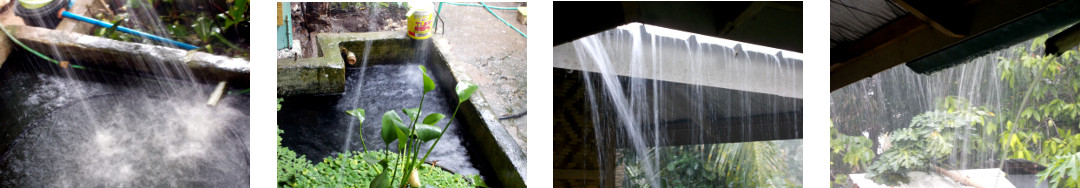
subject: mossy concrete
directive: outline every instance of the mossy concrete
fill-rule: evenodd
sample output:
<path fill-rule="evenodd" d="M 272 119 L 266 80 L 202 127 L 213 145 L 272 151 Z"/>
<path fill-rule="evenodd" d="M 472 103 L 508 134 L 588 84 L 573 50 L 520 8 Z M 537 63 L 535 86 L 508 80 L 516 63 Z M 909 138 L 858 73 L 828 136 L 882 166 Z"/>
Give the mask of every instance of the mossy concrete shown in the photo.
<path fill-rule="evenodd" d="M 321 33 L 317 35 L 317 44 L 315 48 L 318 52 L 318 57 L 290 59 L 278 59 L 278 95 L 283 96 L 310 94 L 335 93 L 343 92 L 345 85 L 345 69 L 347 64 L 344 60 L 344 53 L 351 51 L 361 57 L 364 44 L 357 46 L 355 41 L 373 41 L 373 47 L 368 56 L 369 62 L 382 62 L 400 59 L 404 57 L 415 56 L 414 48 L 403 43 L 412 43 L 405 34 L 400 32 L 372 32 L 370 33 Z M 350 43 L 345 46 L 341 43 Z M 345 50 L 350 48 L 354 50 Z"/>
<path fill-rule="evenodd" d="M 493 113 L 483 93 L 478 91 L 467 101 L 461 104 L 458 118 L 467 126 L 465 130 L 470 134 L 476 143 L 481 143 L 479 147 L 485 158 L 495 171 L 500 183 L 505 187 L 525 187 L 527 156 L 504 126 L 498 121 L 498 117 Z M 449 48 L 443 43 L 428 42 L 426 44 L 434 49 L 424 64 L 437 82 L 438 86 L 451 91 L 460 82 L 474 83 L 466 72 L 466 63 L 459 60 L 447 50 L 442 50 Z M 456 93 L 448 93 L 448 98 L 457 98 Z M 427 41 L 439 40 L 438 35 Z M 417 45 L 424 48 L 426 45 Z"/>
<path fill-rule="evenodd" d="M 181 49 L 155 45 L 119 41 L 71 32 L 53 30 L 35 27 L 17 25 L 5 26 L 15 38 L 31 48 L 57 60 L 68 61 L 75 64 L 97 69 L 115 69 L 139 71 L 180 78 L 190 78 L 206 82 L 227 81 L 244 85 L 249 84 L 249 62 L 241 58 L 224 57 L 202 52 L 181 50 Z M 175 66 L 184 66 L 189 69 L 169 68 Z"/>
<path fill-rule="evenodd" d="M 436 81 L 437 86 L 450 91 L 455 91 L 454 87 L 461 82 L 475 83 L 467 75 L 464 67 L 466 63 L 459 60 L 449 53 L 448 46 L 431 42 L 439 40 L 438 36 L 425 40 L 413 40 L 400 31 L 353 33 L 323 33 L 318 35 L 318 51 L 320 57 L 295 59 L 278 59 L 278 96 L 343 92 L 345 84 L 344 72 L 346 66 L 362 66 L 364 52 L 370 42 L 366 65 L 393 64 L 413 62 L 422 64 L 428 68 L 430 76 Z M 478 143 L 482 156 L 494 169 L 499 182 L 506 187 L 526 187 L 526 154 L 498 120 L 486 101 L 483 92 L 476 92 L 470 100 L 461 104 L 458 117 L 472 141 Z M 359 61 L 354 65 L 349 65 L 343 60 L 348 52 L 353 52 Z M 448 92 L 445 97 L 453 99 L 457 98 L 456 93 Z"/>

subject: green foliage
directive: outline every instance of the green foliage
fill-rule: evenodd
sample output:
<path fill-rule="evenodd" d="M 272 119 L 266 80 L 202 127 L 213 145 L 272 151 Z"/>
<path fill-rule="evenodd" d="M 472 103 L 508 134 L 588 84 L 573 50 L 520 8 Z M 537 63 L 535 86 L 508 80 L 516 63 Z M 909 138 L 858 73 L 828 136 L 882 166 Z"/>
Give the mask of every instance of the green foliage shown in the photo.
<path fill-rule="evenodd" d="M 432 125 L 424 124 L 418 124 L 416 128 L 417 137 L 421 140 L 421 141 L 426 142 L 433 140 L 441 136 L 442 129 L 438 127 Z"/>
<path fill-rule="evenodd" d="M 430 91 L 434 89 L 435 89 L 435 84 L 433 80 L 428 76 L 426 67 L 422 66 L 424 65 L 419 65 L 419 67 L 422 73 L 423 77 L 423 93 L 425 94 Z"/>
<path fill-rule="evenodd" d="M 470 83 L 461 83 L 456 86 L 456 91 L 459 98 L 459 104 L 469 99 L 474 92 L 478 89 L 478 86 L 474 84 Z"/>
<path fill-rule="evenodd" d="M 895 131 L 890 140 L 903 139 L 899 142 L 911 142 L 912 138 L 923 140 L 914 145 L 922 149 L 921 156 L 914 153 L 918 151 L 898 146 L 905 143 L 893 143 L 894 152 L 881 154 L 875 162 L 881 161 L 879 172 L 894 171 L 904 166 L 906 159 L 929 159 L 926 163 L 932 162 L 935 157 L 947 154 L 949 150 L 971 153 L 996 153 L 995 159 L 1024 159 L 1043 164 L 1057 164 L 1080 152 L 1080 104 L 1080 58 L 1075 47 L 1059 55 L 1044 55 L 1045 42 L 1050 34 L 1037 37 L 1028 42 L 995 53 L 997 63 L 984 74 L 996 75 L 999 82 L 980 80 L 955 82 L 942 88 L 984 88 L 974 95 L 1000 101 L 993 101 L 995 114 L 981 108 L 985 113 L 974 116 L 978 123 L 963 130 L 971 134 L 955 135 L 942 131 L 935 135 L 927 135 L 924 128 L 911 127 Z M 881 100 L 870 97 L 837 102 L 841 108 L 853 108 L 859 110 L 871 110 L 875 107 L 910 101 L 893 101 Z M 946 114 L 967 111 L 974 106 L 954 96 L 937 99 L 938 109 Z M 873 123 L 867 122 L 889 116 L 887 115 L 863 119 L 857 115 L 833 117 L 848 123 Z M 1044 171 L 1044 175 L 1052 179 L 1069 180 L 1068 173 L 1051 173 Z M 1076 187 L 1063 181 L 1059 186 Z M 891 181 L 901 181 L 903 176 L 898 176 Z M 955 142 L 948 141 L 958 138 L 967 140 Z M 834 177 L 839 178 L 834 164 Z M 834 156 L 837 148 L 834 140 Z M 834 161 L 839 161 L 839 157 L 834 157 Z M 965 145 L 952 145 L 948 143 Z"/>
<path fill-rule="evenodd" d="M 965 108 L 961 107 L 944 110 L 929 111 L 914 117 L 908 128 L 903 128 L 892 132 L 889 140 L 891 147 L 885 150 L 867 169 L 867 177 L 876 183 L 891 186 L 897 186 L 908 183 L 910 179 L 906 174 L 911 171 L 929 171 L 931 165 L 936 164 L 955 150 L 954 141 L 957 137 L 955 133 L 964 129 L 976 130 L 976 125 L 984 125 L 983 116 L 992 114 L 979 108 L 969 107 Z"/>
<path fill-rule="evenodd" d="M 1040 180 L 1040 184 L 1044 180 L 1049 179 L 1051 187 L 1080 187 L 1080 169 L 1080 153 L 1074 153 L 1074 154 L 1058 156 L 1056 158 L 1057 160 L 1045 170 L 1037 174 Z"/>
<path fill-rule="evenodd" d="M 1011 48 L 1014 57 L 999 57 L 997 67 L 1001 72 L 1001 80 L 1007 83 L 1009 92 L 1013 96 L 1005 99 L 1002 109 L 1016 109 L 1002 112 L 1001 122 L 1005 122 L 1005 130 L 998 134 L 997 141 L 1003 157 L 1025 159 L 1043 164 L 1056 160 L 1057 156 L 1069 155 L 1077 152 L 1080 147 L 1076 132 L 1077 126 L 1064 126 L 1080 124 L 1080 98 L 1076 98 L 1080 90 L 1080 68 L 1075 66 L 1080 63 L 1075 48 L 1058 56 L 1042 54 L 1044 42 L 1050 35 L 1044 35 L 1033 39 L 1030 45 Z"/>
<path fill-rule="evenodd" d="M 365 112 L 364 109 L 360 108 L 359 108 L 345 112 L 351 116 L 357 117 L 359 122 L 361 123 L 365 120 L 364 116 Z"/>
<path fill-rule="evenodd" d="M 384 143 L 388 145 L 396 140 L 400 152 L 367 151 L 367 144 L 362 142 L 365 151 L 352 151 L 341 153 L 335 157 L 328 157 L 318 164 L 313 164 L 304 156 L 297 156 L 296 152 L 281 145 L 283 131 L 278 130 L 278 187 L 374 187 L 381 188 L 404 187 L 408 184 L 404 179 L 395 183 L 397 173 L 407 178 L 405 172 L 416 172 L 423 187 L 488 187 L 479 176 L 465 177 L 444 171 L 438 167 L 422 163 L 427 159 L 427 155 L 422 159 L 416 160 L 421 144 L 434 138 L 441 137 L 445 131 L 439 127 L 425 123 L 436 123 L 446 117 L 440 113 L 433 113 L 424 119 L 423 123 L 415 125 L 416 130 L 409 130 L 395 111 L 391 110 L 383 114 L 381 135 Z M 365 114 L 364 109 L 359 108 L 346 111 L 349 115 L 357 118 L 363 123 Z M 403 110 L 413 118 L 415 124 L 420 112 L 420 107 L 415 110 Z M 278 98 L 278 110 L 280 111 L 283 98 Z M 429 155 L 436 145 L 432 144 L 432 148 L 428 150 Z"/>
<path fill-rule="evenodd" d="M 302 156 L 297 156 L 287 148 L 279 146 L 278 173 L 278 186 L 284 187 L 380 187 L 369 185 L 376 183 L 377 177 L 387 171 L 380 170 L 381 165 L 377 163 L 371 163 L 370 156 L 379 159 L 388 159 L 388 165 L 403 169 L 403 164 L 399 154 L 393 153 L 386 154 L 374 151 L 365 153 L 357 151 L 326 158 L 320 163 L 313 165 Z M 472 183 L 465 177 L 451 173 L 424 163 L 417 168 L 421 174 L 421 181 L 429 185 L 440 187 L 473 187 Z M 377 182 L 389 185 L 388 179 L 382 179 L 387 182 Z"/>
<path fill-rule="evenodd" d="M 446 116 L 440 113 L 432 113 L 425 117 L 423 121 L 422 120 L 423 124 L 433 125 L 437 123 L 443 119 Z"/>
<path fill-rule="evenodd" d="M 227 7 L 215 4 L 214 7 L 219 6 L 225 7 L 225 9 L 207 9 L 210 11 L 196 11 L 181 9 L 180 4 L 189 4 L 194 2 L 176 2 L 169 0 L 165 1 L 128 1 L 123 5 L 128 11 L 123 11 L 119 7 L 107 13 L 95 14 L 94 18 L 107 22 L 114 23 L 114 26 L 121 26 L 149 33 L 158 33 L 165 32 L 160 36 L 202 47 L 201 51 L 222 55 L 247 58 L 248 54 L 246 44 L 238 45 L 233 42 L 246 40 L 229 39 L 225 37 L 226 30 L 236 30 L 232 33 L 245 32 L 236 26 L 249 21 L 249 0 L 231 0 Z M 158 21 L 152 23 L 164 23 L 164 31 L 158 32 L 159 26 L 143 24 L 137 21 L 127 21 L 130 12 L 134 14 L 136 9 L 152 9 L 156 10 Z M 117 27 L 105 28 L 99 27 L 93 32 L 96 36 L 129 42 L 147 42 L 150 41 L 133 35 L 119 32 L 114 32 Z M 246 32 L 238 36 L 247 36 Z M 207 1 L 211 4 L 218 3 Z"/>
<path fill-rule="evenodd" d="M 248 20 L 247 15 L 249 0 L 232 0 L 233 3 L 225 13 L 218 14 L 217 17 L 222 24 L 223 28 L 227 29 L 241 22 Z"/>
<path fill-rule="evenodd" d="M 381 188 L 396 187 L 405 181 L 394 184 L 390 181 L 391 175 L 387 175 L 391 168 L 404 169 L 407 163 L 415 163 L 413 169 L 417 169 L 420 175 L 420 181 L 425 183 L 426 187 L 487 187 L 483 180 L 477 175 L 467 177 L 455 174 L 427 164 L 423 164 L 416 160 L 407 160 L 399 154 L 374 151 L 370 152 L 353 151 L 335 156 L 324 158 L 322 162 L 313 165 L 304 155 L 298 156 L 295 152 L 281 145 L 283 131 L 279 129 L 277 143 L 278 151 L 277 178 L 279 187 L 377 187 Z M 357 116 L 362 123 L 364 114 L 363 108 L 347 111 L 351 115 Z M 391 121 L 389 125 L 399 135 L 403 144 L 406 137 L 402 131 Z M 278 111 L 280 111 L 283 99 L 278 98 Z M 396 122 L 400 123 L 400 117 Z"/>
<path fill-rule="evenodd" d="M 855 171 L 858 171 L 864 167 L 869 165 L 870 161 L 875 157 L 875 154 L 871 148 L 873 144 L 873 142 L 867 138 L 860 136 L 850 136 L 839 133 L 834 127 L 830 126 L 831 130 L 831 140 L 832 158 L 837 158 L 838 156 L 842 156 L 842 162 L 850 167 Z"/>
<path fill-rule="evenodd" d="M 297 183 L 290 184 L 288 183 L 300 181 L 307 178 L 305 176 L 313 166 L 304 156 L 299 156 L 294 152 L 286 147 L 281 146 L 281 140 L 280 134 L 284 134 L 282 130 L 278 130 L 278 146 L 277 151 L 278 159 L 277 168 L 278 166 L 277 177 L 279 186 L 287 186 L 296 187 Z"/>
<path fill-rule="evenodd" d="M 358 118 L 358 124 L 362 125 L 365 119 L 364 117 L 365 111 L 364 109 L 358 108 L 357 109 L 346 111 L 346 113 L 350 115 Z M 358 131 L 360 136 L 359 138 L 360 138 L 363 148 L 364 151 L 367 152 L 366 143 L 364 140 L 362 131 Z"/>
<path fill-rule="evenodd" d="M 398 143 L 398 154 L 405 157 L 398 159 L 389 159 L 403 165 L 394 165 L 384 166 L 384 171 L 378 175 L 379 179 L 371 179 L 373 187 L 384 187 L 391 184 L 408 182 L 409 173 L 413 172 L 430 154 L 444 133 L 446 129 L 438 127 L 434 125 L 446 116 L 440 113 L 432 113 L 425 117 L 423 121 L 420 121 L 425 94 L 436 88 L 434 82 L 427 74 L 427 69 L 422 65 L 418 67 L 423 75 L 423 90 L 420 101 L 420 107 L 414 108 L 403 108 L 402 112 L 406 114 L 411 120 L 409 124 L 404 123 L 395 111 L 388 111 L 383 114 L 380 136 L 387 145 L 395 141 Z M 420 147 L 424 143 L 432 141 L 435 140 L 422 159 L 416 160 L 421 152 Z M 475 85 L 468 83 L 461 83 L 458 87 L 472 85 L 475 89 Z M 459 95 L 471 95 L 473 89 L 467 93 L 459 93 Z M 359 113 L 349 113 L 363 116 L 363 112 L 359 110 Z M 452 115 L 450 121 L 446 125 L 448 126 L 453 120 L 454 115 Z M 455 116 L 457 111 L 455 107 Z M 389 158 L 383 158 L 384 161 Z M 384 182 L 388 179 L 388 183 Z"/>
<path fill-rule="evenodd" d="M 787 170 L 792 167 L 786 164 L 782 149 L 773 141 L 766 142 L 755 142 L 716 144 L 692 146 L 675 146 L 650 148 L 647 154 L 648 158 L 641 159 L 630 153 L 623 154 L 619 161 L 624 169 L 626 176 L 623 185 L 630 187 L 650 187 L 649 182 L 642 165 L 642 160 L 654 160 L 659 162 L 654 169 L 658 175 L 661 187 L 699 187 L 703 185 L 710 185 L 722 187 L 785 187 L 799 184 L 797 178 L 793 177 Z M 653 156 L 661 157 L 656 160 Z M 625 150 L 622 152 L 633 152 Z"/>
<path fill-rule="evenodd" d="M 388 144 L 396 140 L 398 135 L 394 132 L 397 130 L 400 130 L 404 125 L 398 115 L 392 111 L 389 111 L 384 114 L 382 118 L 381 131 L 381 136 L 384 142 Z"/>

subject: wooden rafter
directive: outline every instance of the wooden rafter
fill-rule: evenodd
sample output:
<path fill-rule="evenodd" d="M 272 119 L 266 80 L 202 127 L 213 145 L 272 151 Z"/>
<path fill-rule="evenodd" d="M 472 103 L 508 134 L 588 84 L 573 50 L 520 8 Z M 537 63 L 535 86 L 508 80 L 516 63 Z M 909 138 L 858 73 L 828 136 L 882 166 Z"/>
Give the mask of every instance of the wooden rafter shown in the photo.
<path fill-rule="evenodd" d="M 955 32 L 950 30 L 944 26 L 940 23 L 934 20 L 929 17 L 924 13 L 915 7 L 903 0 L 890 0 L 900 6 L 909 12 L 913 16 L 925 22 L 929 25 L 935 30 L 940 32 L 945 35 L 950 37 L 961 38 L 966 36 Z"/>

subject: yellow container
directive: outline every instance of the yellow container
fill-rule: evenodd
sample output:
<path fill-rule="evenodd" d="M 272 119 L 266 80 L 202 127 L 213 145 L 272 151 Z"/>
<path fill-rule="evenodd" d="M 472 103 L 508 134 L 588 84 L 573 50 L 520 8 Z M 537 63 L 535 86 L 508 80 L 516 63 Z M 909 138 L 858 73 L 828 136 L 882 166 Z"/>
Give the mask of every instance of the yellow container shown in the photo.
<path fill-rule="evenodd" d="M 408 18 L 408 30 L 407 32 L 409 37 L 415 39 L 426 39 L 431 37 L 434 29 L 432 26 L 434 22 L 434 18 L 435 14 L 433 10 L 433 5 L 429 2 L 422 2 L 420 3 L 409 3 L 410 9 L 407 14 Z"/>
<path fill-rule="evenodd" d="M 40 8 L 53 1 L 54 0 L 19 0 L 19 2 L 24 8 L 29 9 L 35 9 Z"/>

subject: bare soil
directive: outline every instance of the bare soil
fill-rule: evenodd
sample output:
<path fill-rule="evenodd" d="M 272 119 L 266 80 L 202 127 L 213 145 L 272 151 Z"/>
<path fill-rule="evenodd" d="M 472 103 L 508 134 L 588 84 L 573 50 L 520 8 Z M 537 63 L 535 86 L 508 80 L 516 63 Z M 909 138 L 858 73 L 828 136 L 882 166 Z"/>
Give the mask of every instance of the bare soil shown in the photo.
<path fill-rule="evenodd" d="M 399 7 L 395 4 L 390 4 L 386 6 L 379 4 L 366 4 L 362 6 L 347 6 L 343 7 L 336 3 L 324 3 L 307 2 L 292 4 L 293 18 L 294 40 L 300 40 L 303 51 L 303 57 L 314 57 L 318 55 L 314 47 L 317 33 L 326 32 L 332 33 L 355 32 L 400 31 L 406 30 L 406 8 Z"/>

